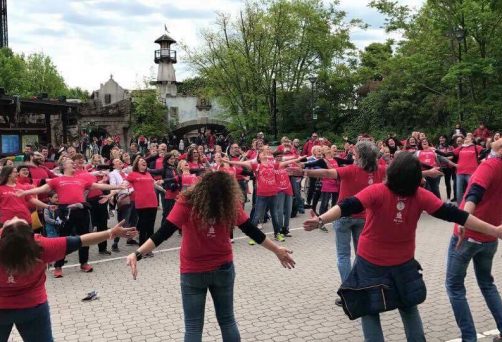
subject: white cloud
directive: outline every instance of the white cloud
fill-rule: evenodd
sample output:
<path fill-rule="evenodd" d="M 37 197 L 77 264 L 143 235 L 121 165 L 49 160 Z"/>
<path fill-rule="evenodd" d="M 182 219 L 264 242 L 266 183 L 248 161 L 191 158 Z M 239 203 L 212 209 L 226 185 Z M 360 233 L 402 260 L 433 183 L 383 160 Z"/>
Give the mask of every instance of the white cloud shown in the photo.
<path fill-rule="evenodd" d="M 153 61 L 154 50 L 158 47 L 153 41 L 163 33 L 164 23 L 167 25 L 173 38 L 190 46 L 200 45 L 199 31 L 215 23 L 217 11 L 236 14 L 243 4 L 237 0 L 212 0 L 208 1 L 192 0 L 177 1 L 171 0 L 54 0 L 48 1 L 24 0 L 8 2 L 9 24 L 9 44 L 14 51 L 27 53 L 42 52 L 51 56 L 70 86 L 79 86 L 89 90 L 94 90 L 112 74 L 116 80 L 126 88 L 135 88 L 142 78 L 156 72 L 156 66 Z M 367 7 L 368 0 L 341 0 L 341 8 L 347 12 L 349 18 L 361 18 L 373 26 L 366 31 L 354 31 L 352 37 L 357 47 L 361 48 L 374 41 L 384 41 L 388 38 L 383 29 L 379 28 L 383 23 L 383 18 L 377 11 Z M 178 46 L 177 78 L 181 80 L 190 75 L 188 69 L 183 62 L 185 56 Z M 401 0 L 400 2 L 419 7 L 423 0 Z"/>

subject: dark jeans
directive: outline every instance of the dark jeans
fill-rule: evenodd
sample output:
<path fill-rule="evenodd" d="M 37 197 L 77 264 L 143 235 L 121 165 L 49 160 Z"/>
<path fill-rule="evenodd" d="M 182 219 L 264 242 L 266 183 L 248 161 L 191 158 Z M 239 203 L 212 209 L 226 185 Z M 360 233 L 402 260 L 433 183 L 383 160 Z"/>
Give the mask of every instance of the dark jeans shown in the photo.
<path fill-rule="evenodd" d="M 104 231 L 108 229 L 107 225 L 108 217 L 108 207 L 107 203 L 102 204 L 98 203 L 100 198 L 93 198 L 88 200 L 88 202 L 91 206 L 90 214 L 91 216 L 92 227 L 95 227 L 98 232 Z M 102 252 L 107 250 L 107 240 L 98 244 L 98 251 Z"/>
<path fill-rule="evenodd" d="M 32 308 L 22 309 L 0 309 L 0 342 L 7 342 L 13 326 L 15 325 L 24 342 L 53 342 L 49 306 L 47 302 L 44 303 Z"/>
<path fill-rule="evenodd" d="M 90 223 L 89 210 L 86 208 L 82 209 L 71 209 L 69 218 L 67 222 L 61 227 L 61 231 L 60 236 L 78 235 L 78 236 L 86 234 L 90 232 Z M 82 265 L 87 263 L 89 258 L 89 247 L 80 247 L 79 250 L 79 263 Z M 55 262 L 55 267 L 61 268 L 64 264 L 64 259 Z"/>
<path fill-rule="evenodd" d="M 202 334 L 204 322 L 205 307 L 207 291 L 209 291 L 213 300 L 217 319 L 222 333 L 222 338 L 224 342 L 236 342 L 240 341 L 240 335 L 234 315 L 233 304 L 233 295 L 235 276 L 235 271 L 233 263 L 222 265 L 219 269 L 210 272 L 192 273 L 185 273 L 181 274 L 181 286 L 182 298 L 185 322 L 185 342 L 198 342 L 202 341 Z"/>
<path fill-rule="evenodd" d="M 425 177 L 426 182 L 425 187 L 425 188 L 431 192 L 437 197 L 440 199 L 441 197 L 439 189 L 440 181 L 441 177 L 435 177 L 437 178 L 429 177 Z"/>
<path fill-rule="evenodd" d="M 452 180 L 453 180 L 455 185 L 455 180 L 454 169 L 446 167 L 441 169 L 444 175 L 444 180 L 446 188 L 447 199 L 451 199 L 452 190 Z M 454 185 L 453 189 L 455 189 Z"/>
<path fill-rule="evenodd" d="M 117 205 L 117 221 L 120 222 L 125 219 L 124 227 L 133 227 L 135 223 L 133 224 L 131 221 L 132 203 L 128 203 L 130 204 L 120 206 L 119 208 Z M 120 238 L 116 237 L 113 244 L 116 246 L 120 240 Z"/>
<path fill-rule="evenodd" d="M 302 177 L 290 177 L 290 181 L 292 186 L 294 199 L 293 201 L 292 216 L 290 217 L 295 217 L 297 213 L 303 214 L 304 212 L 304 204 L 303 199 L 301 193 L 301 185 Z"/>
<path fill-rule="evenodd" d="M 502 302 L 491 272 L 494 255 L 497 251 L 498 241 L 483 243 L 473 242 L 468 240 L 464 240 L 458 250 L 455 247 L 459 238 L 453 235 L 450 241 L 448 253 L 446 277 L 446 286 L 447 292 L 455 317 L 457 324 L 461 330 L 462 340 L 466 342 L 477 341 L 477 335 L 472 316 L 466 296 L 465 280 L 467 269 L 472 259 L 474 270 L 478 285 L 500 333 L 502 330 Z"/>
<path fill-rule="evenodd" d="M 324 214 L 328 209 L 329 203 L 330 198 L 331 200 L 331 205 L 332 207 L 336 205 L 338 198 L 338 192 L 321 192 L 321 203 L 320 207 L 319 212 L 320 215 Z"/>
<path fill-rule="evenodd" d="M 254 215 L 252 217 L 252 224 L 256 225 L 263 220 L 267 210 L 269 208 L 272 221 L 274 232 L 274 234 L 280 234 L 282 227 L 280 227 L 278 222 L 276 213 L 277 209 L 277 196 L 257 196 Z"/>
<path fill-rule="evenodd" d="M 165 199 L 165 205 L 163 205 L 163 211 L 161 220 L 161 224 L 165 222 L 167 217 L 173 208 L 176 201 L 175 199 Z"/>
<path fill-rule="evenodd" d="M 144 208 L 142 209 L 136 209 L 137 214 L 138 216 L 137 229 L 139 232 L 139 244 L 141 245 L 149 239 L 154 232 L 154 228 L 157 210 L 157 208 Z"/>

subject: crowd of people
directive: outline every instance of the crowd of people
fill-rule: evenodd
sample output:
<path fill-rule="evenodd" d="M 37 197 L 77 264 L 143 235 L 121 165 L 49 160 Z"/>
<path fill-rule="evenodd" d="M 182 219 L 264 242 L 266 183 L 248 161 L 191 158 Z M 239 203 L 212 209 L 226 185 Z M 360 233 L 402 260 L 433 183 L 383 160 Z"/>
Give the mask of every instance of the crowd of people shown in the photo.
<path fill-rule="evenodd" d="M 50 262 L 54 278 L 62 278 L 66 254 L 78 250 L 81 272 L 93 272 L 89 259 L 89 245 L 98 244 L 99 254 L 106 256 L 125 248 L 137 248 L 126 260 L 137 277 L 139 259 L 153 257 L 154 248 L 177 232 L 183 236 L 180 254 L 181 287 L 185 319 L 185 341 L 201 341 L 206 293 L 211 291 L 224 341 L 240 341 L 239 333 L 233 311 L 233 290 L 235 274 L 232 259 L 233 227 L 238 226 L 249 238 L 249 245 L 259 244 L 274 253 L 285 268 L 294 268 L 291 250 L 280 246 L 291 236 L 289 220 L 311 208 L 311 217 L 303 223 L 306 230 L 319 229 L 328 233 L 327 224 L 334 221 L 337 263 L 342 283 L 336 305 L 341 306 L 352 320 L 361 317 L 365 341 L 384 341 L 378 313 L 399 308 L 408 341 L 425 341 L 425 336 L 417 307 L 425 298 L 425 286 L 418 270 L 421 266 L 414 259 L 416 226 L 423 210 L 440 219 L 456 222 L 448 253 L 446 288 L 463 340 L 476 341 L 476 333 L 465 295 L 464 279 L 469 262 L 473 260 L 478 283 L 499 330 L 502 331 L 502 302 L 490 273 L 498 238 L 502 238 L 502 211 L 492 207 L 502 199 L 502 140 L 499 132 L 492 133 L 482 124 L 470 134 L 458 124 L 450 134 L 441 136 L 437 141 L 421 132 L 414 132 L 404 140 L 390 135 L 383 141 L 363 133 L 352 141 L 346 137 L 339 146 L 315 133 L 302 145 L 298 139 L 282 138 L 276 149 L 268 145 L 263 133 L 258 133 L 248 146 L 216 135 L 208 131 L 187 140 L 174 137 L 159 141 L 140 136 L 125 147 L 114 137 L 91 139 L 59 149 L 25 147 L 24 162 L 16 166 L 10 158 L 0 161 L 0 221 L 3 225 L 0 237 L 0 342 L 7 339 L 14 323 L 26 341 L 41 341 L 22 328 L 30 324 L 46 324 L 43 341 L 52 341 L 45 288 L 45 265 Z M 268 220 L 272 222 L 274 242 L 261 231 Z M 120 224 L 108 230 L 109 216 L 116 216 Z M 445 182 L 446 195 L 440 193 L 440 178 Z M 161 212 L 160 228 L 155 229 L 159 208 Z M 251 208 L 249 216 L 243 209 L 248 202 Z M 352 247 L 357 255 L 351 263 Z"/>

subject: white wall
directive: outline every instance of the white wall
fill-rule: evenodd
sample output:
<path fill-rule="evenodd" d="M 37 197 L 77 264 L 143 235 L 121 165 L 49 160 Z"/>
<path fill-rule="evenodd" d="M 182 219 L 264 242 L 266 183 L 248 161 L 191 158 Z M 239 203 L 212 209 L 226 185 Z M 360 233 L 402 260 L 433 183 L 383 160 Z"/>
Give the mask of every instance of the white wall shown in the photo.
<path fill-rule="evenodd" d="M 213 99 L 210 101 L 211 105 L 211 109 L 209 111 L 205 110 L 200 110 L 196 107 L 198 98 L 197 97 L 181 96 L 175 97 L 166 97 L 166 105 L 168 108 L 168 116 L 171 111 L 170 108 L 173 107 L 177 107 L 178 111 L 179 123 L 181 124 L 188 121 L 208 118 L 213 119 L 218 119 L 223 120 L 222 116 L 221 116 L 224 112 L 224 108 L 219 105 L 217 101 Z"/>

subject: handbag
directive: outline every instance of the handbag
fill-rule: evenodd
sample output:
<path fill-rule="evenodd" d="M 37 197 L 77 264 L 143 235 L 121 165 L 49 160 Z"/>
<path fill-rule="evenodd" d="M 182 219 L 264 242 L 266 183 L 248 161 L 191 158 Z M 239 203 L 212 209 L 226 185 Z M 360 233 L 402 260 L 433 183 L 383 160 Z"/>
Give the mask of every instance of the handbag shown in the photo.
<path fill-rule="evenodd" d="M 120 195 L 122 196 L 118 196 L 117 201 L 117 207 L 120 208 L 124 206 L 132 204 L 131 203 L 130 196 L 128 195 Z"/>
<path fill-rule="evenodd" d="M 31 217 L 32 223 L 31 225 L 33 230 L 37 230 L 43 227 L 42 223 L 39 216 L 38 211 L 35 211 L 31 213 Z"/>

